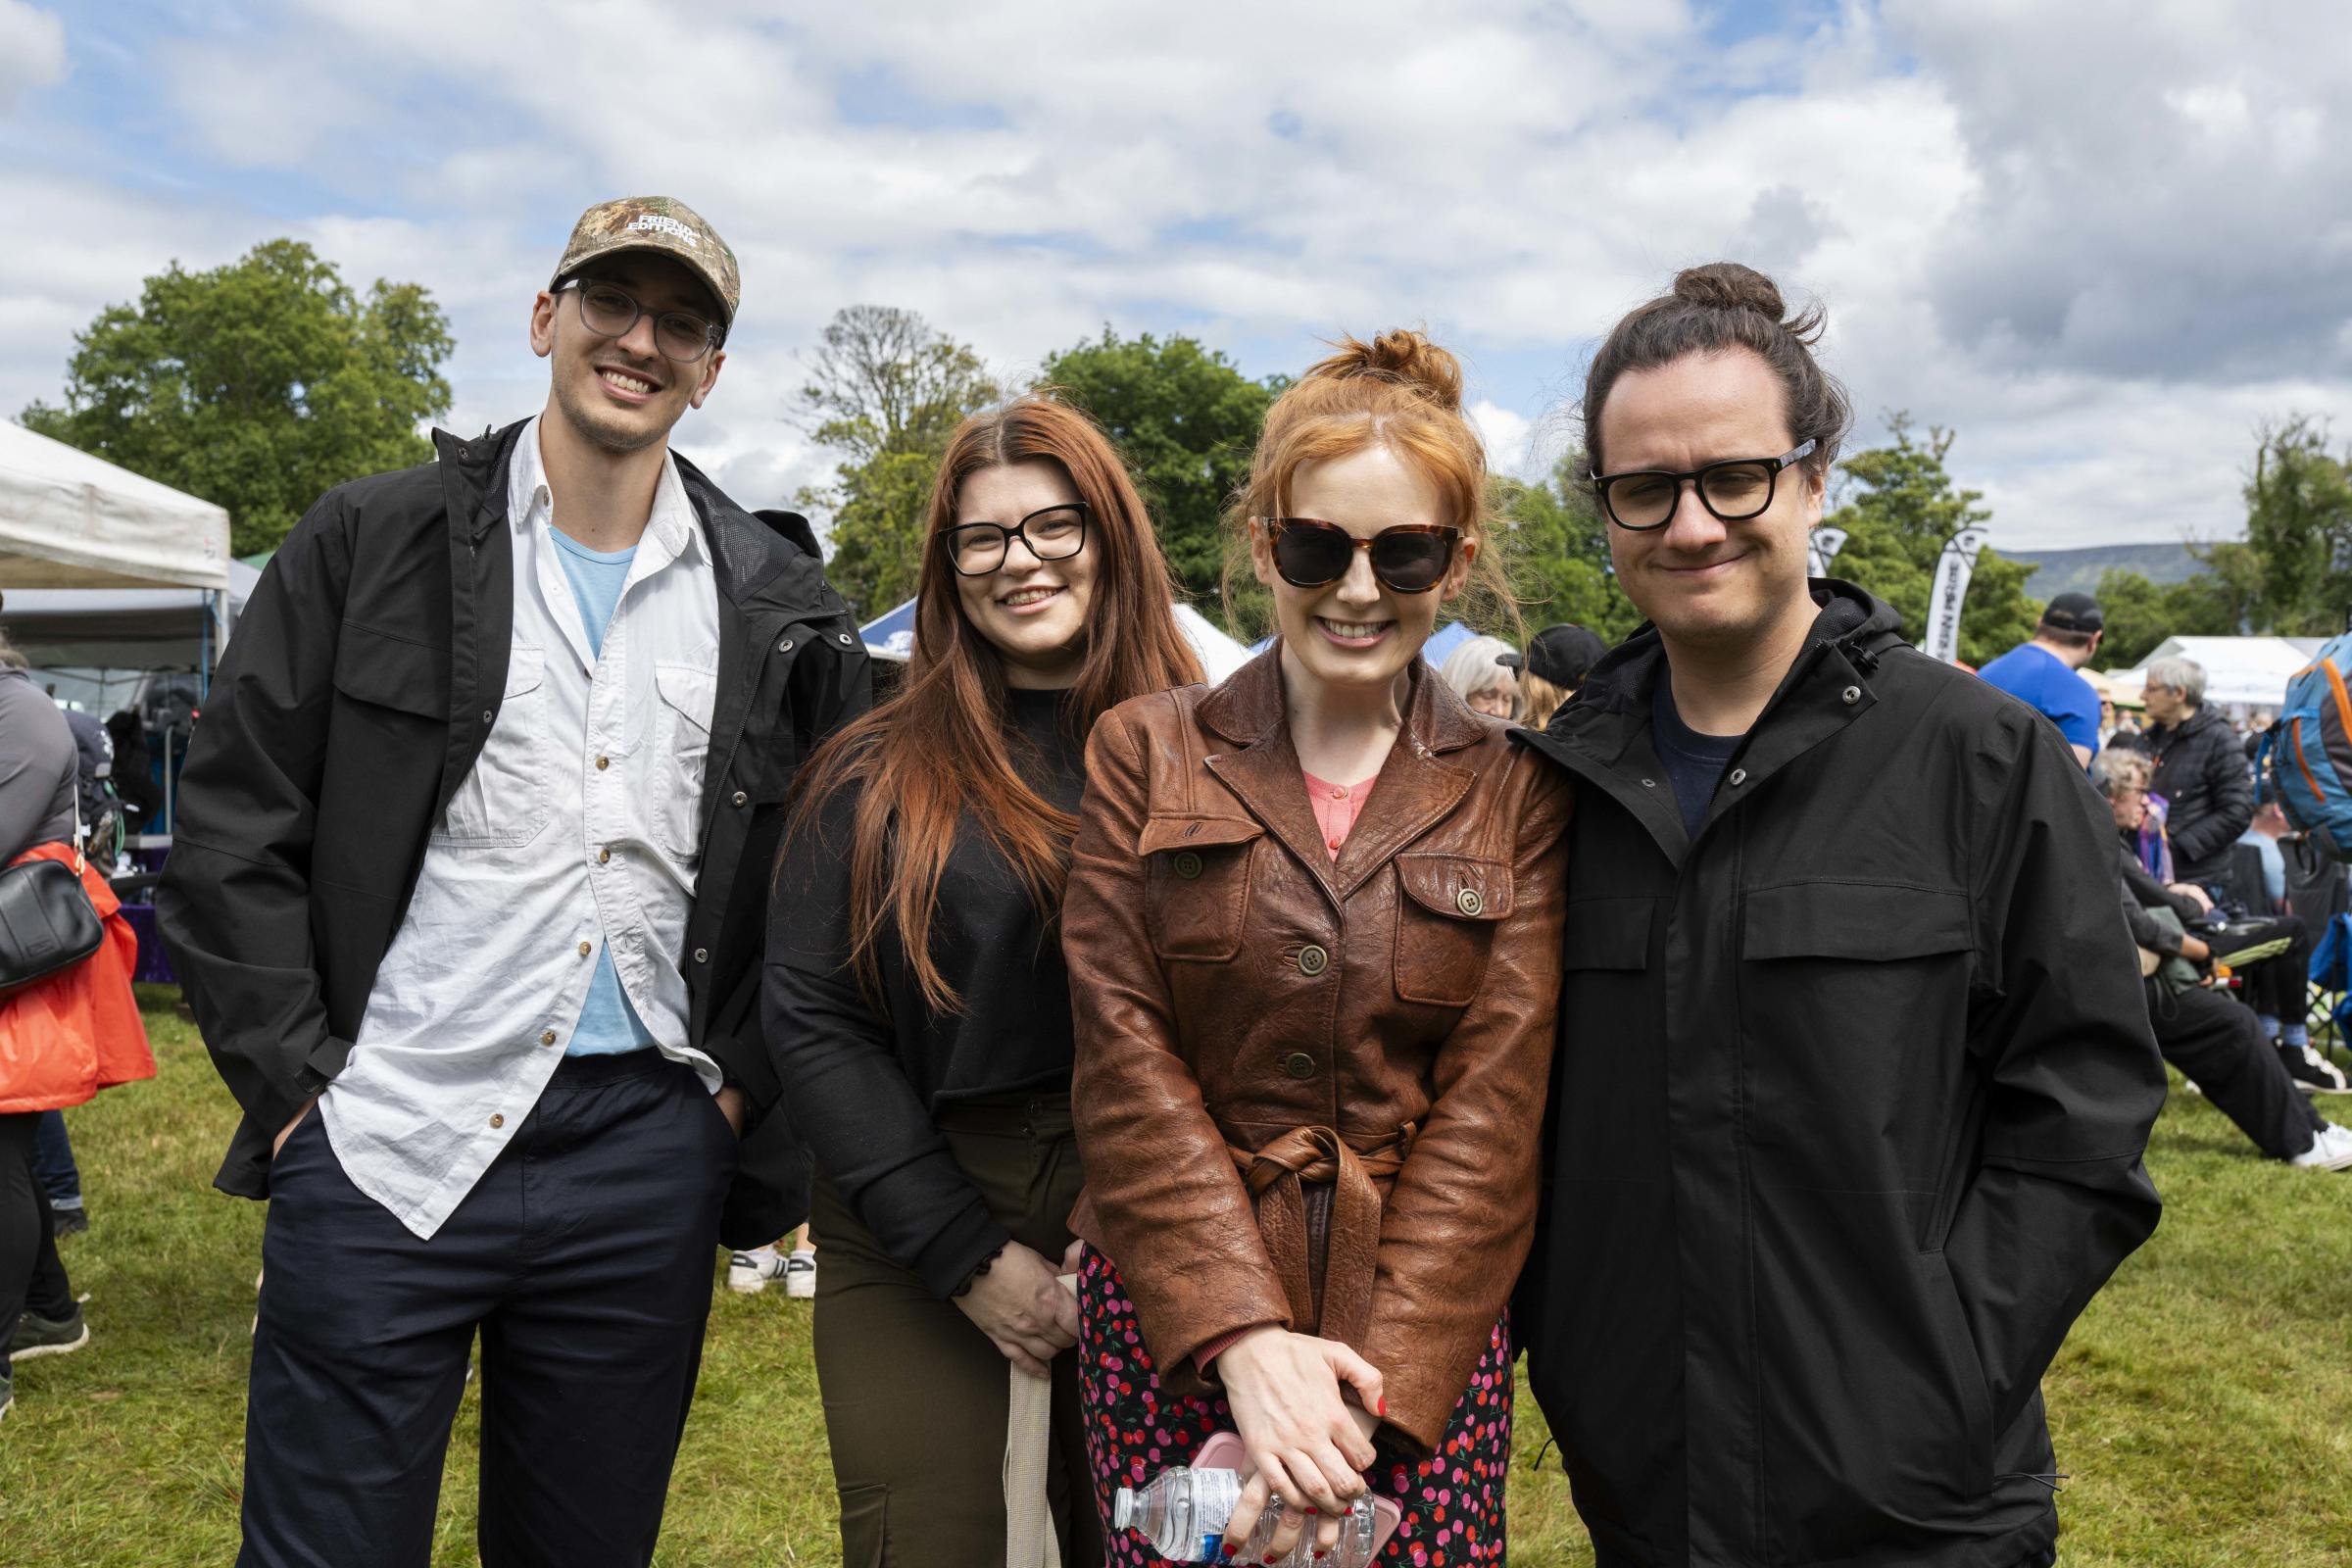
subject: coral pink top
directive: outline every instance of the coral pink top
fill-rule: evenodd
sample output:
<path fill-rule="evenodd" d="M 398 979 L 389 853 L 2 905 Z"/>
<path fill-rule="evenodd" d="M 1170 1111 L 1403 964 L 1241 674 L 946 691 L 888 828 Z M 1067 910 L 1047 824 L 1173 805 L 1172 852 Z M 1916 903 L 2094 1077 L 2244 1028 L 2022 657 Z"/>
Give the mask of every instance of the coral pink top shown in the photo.
<path fill-rule="evenodd" d="M 1377 774 L 1351 785 L 1337 785 L 1303 770 L 1302 777 L 1328 852 L 1335 860 L 1356 821 L 1377 779 Z"/>

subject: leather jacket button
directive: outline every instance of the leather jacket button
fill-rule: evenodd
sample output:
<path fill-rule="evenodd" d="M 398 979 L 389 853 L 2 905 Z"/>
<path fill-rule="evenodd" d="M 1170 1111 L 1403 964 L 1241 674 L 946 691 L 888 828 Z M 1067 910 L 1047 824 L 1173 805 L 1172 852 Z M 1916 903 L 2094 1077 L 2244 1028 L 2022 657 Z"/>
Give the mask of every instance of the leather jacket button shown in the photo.
<path fill-rule="evenodd" d="M 1281 1064 L 1286 1075 L 1295 1080 L 1303 1080 L 1312 1076 L 1316 1070 L 1316 1064 L 1312 1055 L 1303 1052 L 1296 1052 L 1283 1056 Z"/>
<path fill-rule="evenodd" d="M 1298 969 L 1302 974 L 1311 977 L 1318 976 L 1325 972 L 1329 965 L 1329 956 L 1323 948 L 1312 944 L 1301 949 L 1297 961 Z"/>
<path fill-rule="evenodd" d="M 1196 880 L 1202 872 L 1202 859 L 1197 852 L 1184 851 L 1174 857 L 1172 868 L 1177 876 L 1186 880 Z"/>
<path fill-rule="evenodd" d="M 1457 906 L 1463 914 L 1475 917 L 1483 911 L 1483 899 L 1477 890 L 1470 888 L 1464 888 L 1459 891 L 1457 898 Z"/>

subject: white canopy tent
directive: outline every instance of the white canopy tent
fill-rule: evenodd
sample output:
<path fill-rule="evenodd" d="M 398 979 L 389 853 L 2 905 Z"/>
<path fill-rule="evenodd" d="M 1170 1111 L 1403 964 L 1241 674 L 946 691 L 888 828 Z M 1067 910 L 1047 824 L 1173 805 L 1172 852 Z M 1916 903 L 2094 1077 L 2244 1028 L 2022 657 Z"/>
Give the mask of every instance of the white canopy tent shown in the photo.
<path fill-rule="evenodd" d="M 12 423 L 0 423 L 0 589 L 133 589 L 183 588 L 223 592 L 229 587 L 229 519 L 224 510 Z"/>
<path fill-rule="evenodd" d="M 218 651 L 222 631 L 230 628 L 262 573 L 255 567 L 232 559 L 227 565 L 228 584 L 223 604 L 212 592 L 196 589 L 7 589 L 0 619 L 12 643 L 39 668 L 100 671 L 197 670 Z"/>
<path fill-rule="evenodd" d="M 2166 658 L 2184 658 L 2198 663 L 2206 672 L 2205 704 L 2212 707 L 2247 706 L 2276 709 L 2282 704 L 2287 681 L 2310 662 L 2310 657 L 2286 639 L 2265 636 L 2185 636 L 2167 639 L 2133 669 L 2110 672 L 2106 678 L 2115 690 L 2134 694 L 2144 688 L 2148 665 Z"/>

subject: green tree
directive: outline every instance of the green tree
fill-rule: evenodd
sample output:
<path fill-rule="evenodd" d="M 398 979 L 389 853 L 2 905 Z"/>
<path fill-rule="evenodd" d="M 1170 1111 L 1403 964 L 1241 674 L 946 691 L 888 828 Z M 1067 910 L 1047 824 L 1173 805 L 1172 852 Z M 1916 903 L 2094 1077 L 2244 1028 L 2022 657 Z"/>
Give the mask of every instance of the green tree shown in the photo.
<path fill-rule="evenodd" d="M 805 509 L 830 514 L 828 577 L 863 618 L 879 614 L 912 595 L 918 577 L 929 496 L 949 438 L 967 414 L 996 400 L 1001 391 L 974 351 L 933 328 L 917 312 L 861 304 L 836 312 L 812 356 L 799 407 L 814 441 L 843 455 L 832 483 L 804 490 L 798 499 Z"/>
<path fill-rule="evenodd" d="M 2238 613 L 2224 577 L 2214 572 L 2201 573 L 2182 582 L 2159 585 L 2135 571 L 2110 567 L 2101 574 L 2096 591 L 2106 627 L 2097 662 L 2104 668 L 2128 668 L 2139 664 L 2159 644 L 2176 635 L 2231 635 L 2239 629 Z M 2220 548 L 2242 551 L 2242 545 Z"/>
<path fill-rule="evenodd" d="M 2247 548 L 2259 564 L 2258 623 L 2280 635 L 2328 635 L 2343 629 L 2352 607 L 2352 454 L 2341 458 L 2328 452 L 2328 426 L 2307 416 L 2293 416 L 2260 429 L 2256 459 L 2244 491 L 2247 508 Z"/>
<path fill-rule="evenodd" d="M 1152 515 L 1159 542 L 1186 593 L 1214 602 L 1227 555 L 1222 523 L 1226 504 L 1245 482 L 1267 408 L 1286 383 L 1285 377 L 1249 378 L 1225 355 L 1182 334 L 1159 340 L 1147 333 L 1123 340 L 1106 324 L 1101 336 L 1046 358 L 1041 381 L 1102 424 L 1134 472 Z"/>
<path fill-rule="evenodd" d="M 423 287 L 379 279 L 361 297 L 305 243 L 282 238 L 259 245 L 235 264 L 192 273 L 176 265 L 145 281 L 137 304 L 109 307 L 77 338 L 61 406 L 33 403 L 21 417 L 26 427 L 224 507 L 232 517 L 232 549 L 240 555 L 273 548 L 318 495 L 354 477 L 427 461 L 432 449 L 418 426 L 448 415 L 451 391 L 439 368 L 455 346 L 446 318 Z"/>
<path fill-rule="evenodd" d="M 1530 632 L 1564 620 L 1588 627 L 1613 644 L 1629 633 L 1644 618 L 1622 592 L 1610 563 L 1605 525 L 1587 478 L 1588 457 L 1580 447 L 1564 454 L 1544 480 L 1530 482 L 1502 475 L 1493 481 L 1492 509 L 1501 520 L 1506 562 Z"/>
<path fill-rule="evenodd" d="M 1843 502 L 1824 520 L 1846 530 L 1848 537 L 1834 564 L 1837 575 L 1870 590 L 1900 612 L 1906 636 L 1923 637 L 1935 570 L 1944 543 L 1963 527 L 1987 521 L 1991 514 L 1978 505 L 1983 493 L 1955 487 L 1944 465 L 1955 433 L 1934 425 L 1919 439 L 1906 413 L 1889 415 L 1890 443 L 1847 456 L 1838 466 L 1847 483 Z M 2031 569 L 1986 547 L 1979 556 L 1961 619 L 1960 660 L 1978 666 L 2033 636 L 2041 608 L 2023 591 Z"/>

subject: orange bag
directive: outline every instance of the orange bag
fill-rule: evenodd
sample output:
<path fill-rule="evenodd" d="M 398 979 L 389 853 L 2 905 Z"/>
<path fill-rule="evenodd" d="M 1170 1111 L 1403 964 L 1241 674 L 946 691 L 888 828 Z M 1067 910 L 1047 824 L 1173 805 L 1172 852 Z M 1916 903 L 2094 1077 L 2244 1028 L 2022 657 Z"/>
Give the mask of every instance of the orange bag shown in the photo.
<path fill-rule="evenodd" d="M 155 1062 L 131 986 L 138 938 L 120 912 L 120 902 L 102 877 L 84 862 L 81 881 L 106 931 L 100 947 L 87 960 L 0 997 L 0 1114 L 68 1107 L 88 1102 L 100 1089 L 155 1076 Z M 51 842 L 26 851 L 15 863 L 42 858 L 72 863 L 77 858 L 71 846 Z"/>

